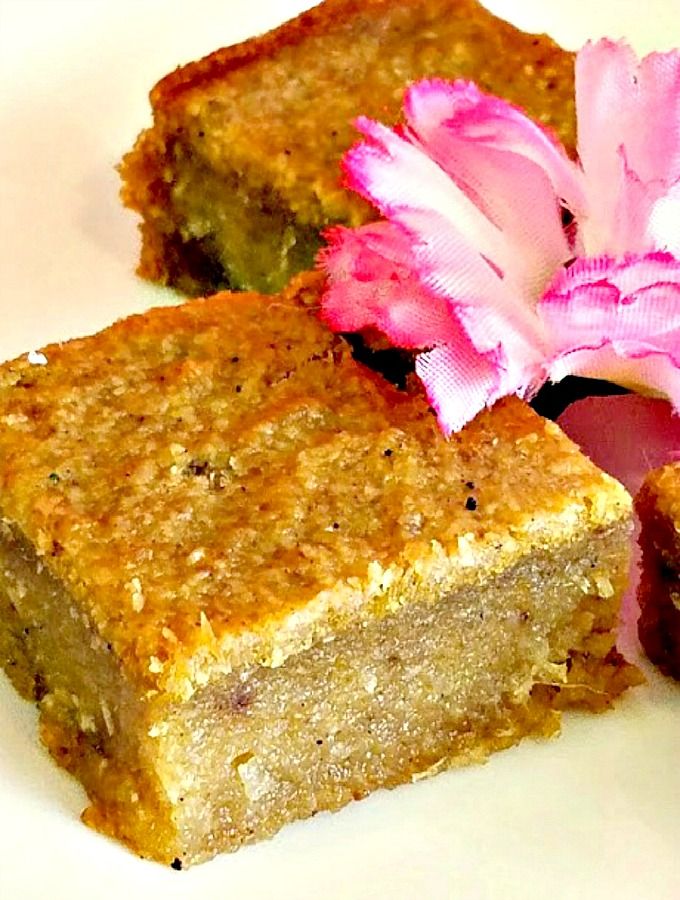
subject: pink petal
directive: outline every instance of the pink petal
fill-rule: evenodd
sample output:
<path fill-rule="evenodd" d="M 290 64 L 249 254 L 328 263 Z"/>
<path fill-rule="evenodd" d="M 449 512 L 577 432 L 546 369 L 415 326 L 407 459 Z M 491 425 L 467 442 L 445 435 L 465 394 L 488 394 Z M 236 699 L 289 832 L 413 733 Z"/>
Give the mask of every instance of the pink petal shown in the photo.
<path fill-rule="evenodd" d="M 582 259 L 559 275 L 539 304 L 538 312 L 552 341 L 553 349 L 546 364 L 551 380 L 559 380 L 567 374 L 586 375 L 664 394 L 680 409 L 680 261 L 667 254 L 657 253 L 615 261 L 605 257 L 592 260 Z"/>
<path fill-rule="evenodd" d="M 517 347 L 522 356 L 532 353 L 540 353 L 543 343 L 541 324 L 533 309 L 533 305 L 498 274 L 464 237 L 446 223 L 439 224 L 426 210 L 411 214 L 410 223 L 415 232 L 411 250 L 411 266 L 424 287 L 433 293 L 445 297 L 468 333 L 477 350 L 483 353 L 494 351 L 500 343 L 508 348 Z"/>
<path fill-rule="evenodd" d="M 505 232 L 491 221 L 469 196 L 419 147 L 413 144 L 403 135 L 364 119 L 358 123 L 369 139 L 353 148 L 346 157 L 345 164 L 349 183 L 374 202 L 387 217 L 411 233 L 413 237 L 411 266 L 424 285 L 450 299 L 451 304 L 482 307 L 497 314 L 497 333 L 492 340 L 495 345 L 509 329 L 522 333 L 527 344 L 540 342 L 539 324 L 531 308 L 557 263 L 553 255 L 546 264 L 545 254 L 535 251 L 541 244 L 537 229 L 549 234 L 558 216 L 546 177 L 536 166 L 516 156 L 506 164 L 506 170 L 494 173 L 493 191 L 498 197 L 491 202 L 508 208 L 503 212 L 509 226 Z M 522 207 L 519 186 L 527 166 L 531 169 L 532 199 L 527 209 Z M 570 253 L 560 228 L 558 258 L 561 263 Z M 531 254 L 535 265 L 527 264 Z"/>
<path fill-rule="evenodd" d="M 492 149 L 482 149 L 453 140 L 448 159 L 458 173 L 458 182 L 465 192 L 474 197 L 479 207 L 500 230 L 504 242 L 490 260 L 497 268 L 507 287 L 513 294 L 512 305 L 519 296 L 531 305 L 539 297 L 555 271 L 571 257 L 571 251 L 561 222 L 560 205 L 545 172 L 532 162 L 518 155 Z"/>
<path fill-rule="evenodd" d="M 454 346 L 441 347 L 419 355 L 416 360 L 416 372 L 423 383 L 430 403 L 436 412 L 440 426 L 447 435 L 460 430 L 483 409 L 494 401 L 498 381 L 496 371 L 492 363 L 476 351 L 469 342 L 461 342 Z"/>
<path fill-rule="evenodd" d="M 493 366 L 468 343 L 454 347 L 449 346 L 437 348 L 427 353 L 419 354 L 416 360 L 416 372 L 423 383 L 430 403 L 437 414 L 439 423 L 444 433 L 448 435 L 461 429 L 487 405 L 487 400 L 495 388 L 496 381 Z"/>
<path fill-rule="evenodd" d="M 622 482 L 632 494 L 637 493 L 648 470 L 680 458 L 680 417 L 673 414 L 671 406 L 666 402 L 632 394 L 623 396 L 586 398 L 571 405 L 558 419 L 558 424 L 598 466 Z M 628 591 L 622 602 L 622 626 L 617 643 L 628 658 L 636 659 L 639 655 L 636 624 L 639 611 L 636 599 L 637 584 L 639 577 L 639 549 L 636 535 L 633 539 Z"/>
<path fill-rule="evenodd" d="M 651 54 L 639 62 L 633 50 L 626 43 L 606 40 L 586 44 L 578 54 L 576 64 L 576 100 L 577 104 L 579 156 L 587 177 L 598 183 L 606 183 L 608 170 L 614 161 L 620 146 L 624 145 L 629 165 L 643 181 L 663 180 L 672 184 L 680 174 L 680 50 Z"/>
<path fill-rule="evenodd" d="M 600 187 L 602 204 L 611 208 L 615 201 L 618 185 L 611 182 L 610 173 L 615 166 L 619 150 L 629 129 L 629 105 L 635 85 L 635 74 L 637 67 L 637 58 L 631 47 L 623 43 L 616 43 L 606 39 L 593 43 L 588 43 L 578 52 L 576 60 L 575 77 L 579 159 L 586 175 L 591 183 Z M 604 116 L 609 126 L 603 127 Z"/>
<path fill-rule="evenodd" d="M 570 405 L 557 421 L 560 426 L 598 466 L 622 482 L 631 493 L 636 493 L 647 471 L 680 457 L 680 416 L 674 414 L 671 405 L 663 400 L 630 394 L 617 396 L 585 398 Z"/>
<path fill-rule="evenodd" d="M 480 255 L 492 260 L 501 254 L 503 246 L 503 234 L 479 209 L 474 203 L 428 155 L 396 131 L 365 118 L 360 118 L 356 124 L 368 139 L 356 145 L 345 156 L 343 161 L 348 185 L 373 203 L 386 218 L 398 222 L 409 230 L 413 230 L 411 214 L 425 211 L 435 233 L 443 225 L 464 233 Z M 421 230 L 425 223 L 419 221 Z"/>
<path fill-rule="evenodd" d="M 355 229 L 335 228 L 326 233 L 330 244 L 319 257 L 319 263 L 328 273 L 327 287 L 322 299 L 322 315 L 335 330 L 358 330 L 370 326 L 377 327 L 397 345 L 408 348 L 444 347 L 447 352 L 421 355 L 416 369 L 423 373 L 435 407 L 442 410 L 442 426 L 449 430 L 454 422 L 463 422 L 455 404 L 462 401 L 470 418 L 482 408 L 508 393 L 529 396 L 544 378 L 541 362 L 541 346 L 529 341 L 493 311 L 477 306 L 453 305 L 443 296 L 424 286 L 413 273 L 410 239 L 402 229 L 392 223 L 382 222 Z M 470 391 L 477 399 L 470 403 Z"/>
<path fill-rule="evenodd" d="M 436 348 L 430 352 L 419 354 L 416 360 L 416 372 L 422 381 L 431 404 L 437 414 L 440 425 L 446 434 L 459 431 L 483 409 L 490 407 L 501 398 L 513 394 L 524 398 L 533 393 L 545 377 L 539 365 L 522 365 L 514 361 L 508 368 L 504 364 L 504 354 L 500 349 L 498 353 L 480 354 L 470 341 L 460 340 L 455 344 Z"/>
<path fill-rule="evenodd" d="M 441 223 L 454 230 L 491 263 L 514 293 L 535 300 L 555 270 L 571 256 L 561 221 L 559 200 L 542 164 L 544 156 L 555 171 L 565 170 L 562 179 L 577 182 L 578 171 L 539 128 L 506 103 L 486 96 L 465 81 L 452 84 L 437 80 L 420 82 L 410 88 L 406 98 L 408 128 L 394 135 L 362 119 L 359 125 L 371 142 L 350 152 L 346 164 L 350 179 L 359 179 L 360 190 L 382 205 L 383 212 L 424 236 L 428 233 L 422 220 L 414 227 L 413 215 L 417 210 L 428 209 L 430 223 Z M 512 147 L 519 142 L 523 128 L 529 134 L 529 150 L 539 147 L 537 163 L 529 156 L 503 148 L 503 128 L 507 123 L 519 136 L 507 142 Z M 414 151 L 420 151 L 429 164 L 430 174 L 420 165 L 424 178 L 415 183 Z M 391 180 L 388 187 L 385 170 L 375 159 L 378 145 L 388 152 Z M 476 129 L 483 137 L 476 141 L 466 134 L 465 123 L 468 131 Z M 441 188 L 441 177 L 450 176 L 446 190 Z M 441 220 L 432 217 L 433 211 L 441 214 Z M 396 173 L 397 160 L 404 161 Z"/>
<path fill-rule="evenodd" d="M 538 305 L 541 318 L 549 325 L 555 346 L 564 349 L 592 342 L 599 343 L 602 339 L 652 341 L 653 346 L 661 345 L 670 351 L 680 349 L 680 261 L 667 253 L 653 253 L 642 256 L 630 255 L 617 260 L 606 257 L 579 260 L 559 273 Z"/>
<path fill-rule="evenodd" d="M 465 172 L 475 167 L 475 158 L 489 150 L 513 154 L 532 162 L 545 172 L 552 186 L 552 192 L 575 213 L 583 207 L 584 189 L 581 171 L 568 157 L 563 147 L 552 133 L 526 116 L 522 110 L 502 99 L 482 92 L 474 83 L 461 80 L 451 82 L 433 79 L 418 82 L 410 87 L 405 96 L 405 113 L 408 126 L 428 152 L 457 181 L 468 182 Z M 462 148 L 466 151 L 464 161 L 456 158 Z"/>
<path fill-rule="evenodd" d="M 655 247 L 668 252 L 680 259 L 680 177 L 668 191 L 656 200 L 651 210 L 647 227 L 647 236 L 650 244 Z"/>
<path fill-rule="evenodd" d="M 391 223 L 381 222 L 355 229 L 335 228 L 328 232 L 329 245 L 319 257 L 319 263 L 328 273 L 327 287 L 322 299 L 322 315 L 335 330 L 357 330 L 370 326 L 378 327 L 398 346 L 410 348 L 435 347 L 433 351 L 417 356 L 416 367 L 445 432 L 459 430 L 482 409 L 511 392 L 525 397 L 533 392 L 544 378 L 540 363 L 540 354 L 533 345 L 528 345 L 507 325 L 502 347 L 495 336 L 499 326 L 496 316 L 480 308 L 460 306 L 461 322 L 446 299 L 424 287 L 409 267 L 410 242 L 404 231 Z M 480 353 L 470 339 L 467 328 L 489 346 L 487 353 Z"/>
<path fill-rule="evenodd" d="M 593 198 L 593 204 L 597 204 L 597 210 L 593 212 L 590 222 L 583 223 L 582 231 L 586 248 L 593 247 L 592 253 L 607 253 L 618 257 L 628 253 L 643 253 L 662 248 L 654 243 L 649 234 L 649 224 L 655 205 L 663 195 L 663 186 L 661 182 L 644 182 L 629 165 L 624 146 L 619 149 L 617 162 L 618 168 L 618 180 L 617 193 L 610 207 L 598 202 L 597 197 Z"/>
<path fill-rule="evenodd" d="M 540 320 L 535 316 L 536 326 L 532 333 L 524 330 L 513 317 L 500 313 L 495 309 L 482 306 L 462 305 L 455 307 L 458 320 L 478 352 L 492 357 L 496 367 L 508 373 L 512 387 L 505 393 L 515 393 L 522 386 L 521 396 L 527 396 L 533 392 L 534 373 L 529 377 L 523 374 L 528 371 L 535 373 L 538 367 L 542 372 L 546 346 Z"/>
<path fill-rule="evenodd" d="M 580 224 L 586 252 L 590 254 L 606 253 L 641 252 L 668 247 L 667 243 L 653 243 L 646 227 L 653 204 L 680 178 L 680 51 L 652 54 L 639 62 L 631 48 L 622 43 L 603 40 L 593 44 L 588 44 L 578 53 L 576 65 L 576 88 L 579 154 L 587 180 L 588 208 Z"/>
<path fill-rule="evenodd" d="M 328 245 L 319 256 L 318 263 L 328 274 L 327 287 L 322 298 L 322 315 L 331 326 L 338 331 L 356 331 L 371 326 L 378 328 L 397 345 L 409 349 L 430 347 L 448 341 L 456 340 L 461 330 L 445 299 L 424 288 L 409 265 L 410 240 L 401 228 L 386 222 L 378 222 L 355 229 L 340 228 L 330 229 L 326 234 Z"/>
<path fill-rule="evenodd" d="M 627 253 L 645 253 L 657 250 L 670 252 L 676 255 L 680 252 L 680 228 L 677 223 L 680 212 L 680 179 L 668 188 L 663 180 L 643 181 L 628 164 L 625 147 L 621 146 L 610 175 L 610 184 L 616 188 L 609 204 L 599 197 L 595 186 L 591 186 L 592 202 L 587 215 L 582 216 L 579 222 L 581 240 L 584 251 L 590 254 L 606 253 L 615 256 L 621 256 Z"/>
<path fill-rule="evenodd" d="M 568 375 L 575 375 L 606 380 L 634 390 L 668 398 L 676 409 L 680 410 L 680 360 L 662 352 L 637 350 L 632 352 L 629 348 L 604 341 L 601 346 L 583 348 L 557 355 L 547 363 L 548 377 L 553 381 L 559 381 Z"/>

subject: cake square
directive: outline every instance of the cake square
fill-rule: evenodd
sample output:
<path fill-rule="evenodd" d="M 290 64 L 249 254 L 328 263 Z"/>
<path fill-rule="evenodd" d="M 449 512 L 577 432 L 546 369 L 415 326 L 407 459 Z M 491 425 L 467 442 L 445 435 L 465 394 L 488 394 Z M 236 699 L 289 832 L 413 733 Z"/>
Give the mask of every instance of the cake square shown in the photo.
<path fill-rule="evenodd" d="M 123 202 L 143 216 L 140 274 L 194 294 L 226 287 L 272 292 L 282 288 L 293 273 L 311 268 L 323 228 L 332 223 L 358 225 L 376 216 L 372 207 L 342 187 L 340 157 L 358 137 L 352 122 L 363 114 L 391 125 L 400 116 L 403 93 L 410 82 L 425 77 L 466 78 L 526 109 L 530 116 L 554 128 L 569 149 L 575 145 L 573 54 L 560 49 L 549 37 L 524 33 L 489 12 L 475 0 L 328 0 L 264 36 L 221 50 L 171 73 L 151 91 L 153 123 L 122 162 Z"/>
<path fill-rule="evenodd" d="M 658 665 L 664 673 L 680 679 L 680 463 L 672 463 L 649 473 L 635 501 L 641 525 L 639 540 L 642 552 L 642 564 L 638 595 L 640 605 L 639 634 L 641 642 L 650 659 Z"/>
<path fill-rule="evenodd" d="M 630 682 L 631 671 L 614 649 L 616 617 L 627 568 L 631 505 L 625 489 L 586 460 L 555 426 L 515 399 L 504 401 L 446 441 L 422 397 L 399 391 L 352 359 L 346 343 L 316 319 L 321 276 L 309 272 L 279 296 L 221 295 L 129 318 L 94 336 L 46 348 L 0 367 L 0 655 L 16 687 L 39 703 L 42 737 L 55 758 L 81 780 L 91 800 L 84 820 L 148 857 L 181 867 L 272 834 L 289 821 L 339 807 L 372 791 L 479 759 L 526 736 L 554 733 L 563 705 L 576 702 L 602 709 Z"/>

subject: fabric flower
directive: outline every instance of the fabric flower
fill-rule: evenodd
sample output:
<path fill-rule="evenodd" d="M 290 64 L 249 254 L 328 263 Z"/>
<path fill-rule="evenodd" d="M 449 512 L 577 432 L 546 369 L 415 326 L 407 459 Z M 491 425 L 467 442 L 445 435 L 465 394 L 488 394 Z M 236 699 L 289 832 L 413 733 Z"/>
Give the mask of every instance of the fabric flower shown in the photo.
<path fill-rule="evenodd" d="M 345 155 L 346 182 L 376 206 L 385 219 L 358 229 L 332 228 L 319 261 L 329 275 L 322 311 L 330 324 L 341 331 L 376 326 L 399 346 L 420 350 L 415 365 L 445 431 L 458 430 L 485 406 L 510 393 L 529 398 L 547 377 L 556 379 L 572 371 L 618 378 L 664 393 L 680 406 L 680 322 L 678 315 L 680 262 L 672 257 L 680 244 L 680 52 L 653 54 L 639 63 L 626 45 L 604 41 L 586 46 L 577 57 L 577 104 L 581 166 L 572 161 L 551 134 L 505 101 L 485 95 L 473 83 L 429 80 L 414 84 L 405 94 L 404 125 L 391 129 L 363 117 L 356 122 L 365 139 Z M 571 228 L 562 227 L 565 208 L 575 220 Z M 658 316 L 669 316 L 663 327 Z"/>

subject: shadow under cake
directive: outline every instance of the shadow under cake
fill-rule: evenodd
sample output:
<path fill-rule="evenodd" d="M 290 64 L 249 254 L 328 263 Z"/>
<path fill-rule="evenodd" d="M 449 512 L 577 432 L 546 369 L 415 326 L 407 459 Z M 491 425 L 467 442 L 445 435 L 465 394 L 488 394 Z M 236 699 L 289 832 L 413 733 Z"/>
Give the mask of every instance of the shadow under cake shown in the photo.
<path fill-rule="evenodd" d="M 95 336 L 45 348 L 43 366 L 28 356 L 0 366 L 0 650 L 3 665 L 19 690 L 39 703 L 42 736 L 56 760 L 81 779 L 91 800 L 84 820 L 146 856 L 180 867 L 274 834 L 285 823 L 459 763 L 475 761 L 528 735 L 548 735 L 558 728 L 561 708 L 574 703 L 601 710 L 636 677 L 614 649 L 617 612 L 627 570 L 631 503 L 622 486 L 593 466 L 560 431 L 514 398 L 500 403 L 446 441 L 422 398 L 400 392 L 352 359 L 347 345 L 314 316 L 322 281 L 308 273 L 279 296 L 220 295 L 128 318 Z"/>
<path fill-rule="evenodd" d="M 639 542 L 642 550 L 642 563 L 638 597 L 641 611 L 638 625 L 640 640 L 648 656 L 666 674 L 680 680 L 680 463 L 673 463 L 654 471 L 648 475 L 636 500 L 636 505 L 641 525 Z"/>
<path fill-rule="evenodd" d="M 475 0 L 327 0 L 319 6 L 265 35 L 225 49 L 171 72 L 152 91 L 153 126 L 143 132 L 121 166 L 123 201 L 141 215 L 142 248 L 139 272 L 146 278 L 175 286 L 188 295 L 226 288 L 273 292 L 283 288 L 292 274 L 312 267 L 323 228 L 335 222 L 355 226 L 377 216 L 373 208 L 341 185 L 340 157 L 359 136 L 352 123 L 360 113 L 390 124 L 398 119 L 407 83 L 426 76 L 472 79 L 485 90 L 523 106 L 531 116 L 553 128 L 569 149 L 575 145 L 573 56 L 546 37 L 524 33 L 488 12 Z"/>

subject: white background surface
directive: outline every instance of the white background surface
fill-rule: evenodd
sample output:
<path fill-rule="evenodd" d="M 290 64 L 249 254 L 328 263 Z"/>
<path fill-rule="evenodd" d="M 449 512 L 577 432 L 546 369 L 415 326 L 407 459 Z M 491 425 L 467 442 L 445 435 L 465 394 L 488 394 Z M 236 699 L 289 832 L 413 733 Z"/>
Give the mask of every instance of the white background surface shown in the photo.
<path fill-rule="evenodd" d="M 1 900 L 179 897 L 303 900 L 447 898 L 597 898 L 678 900 L 680 891 L 680 687 L 651 673 L 649 685 L 630 692 L 614 711 L 602 717 L 570 716 L 558 741 L 525 744 L 494 757 L 486 766 L 445 773 L 432 780 L 372 797 L 341 812 L 291 826 L 273 840 L 181 874 L 144 861 L 84 827 L 77 819 L 85 798 L 76 783 L 52 764 L 37 742 L 35 710 L 17 697 L 0 674 L 0 896 Z M 114 166 L 149 118 L 146 94 L 155 81 L 178 64 L 265 29 L 310 4 L 304 0 L 184 0 L 111 0 L 0 0 L 0 360 L 55 340 L 95 331 L 122 315 L 174 297 L 135 279 L 138 246 L 134 217 L 120 207 Z M 628 35 L 641 50 L 680 45 L 680 0 L 513 0 L 490 0 L 489 5 L 527 29 L 547 30 L 571 48 L 599 34 Z"/>

